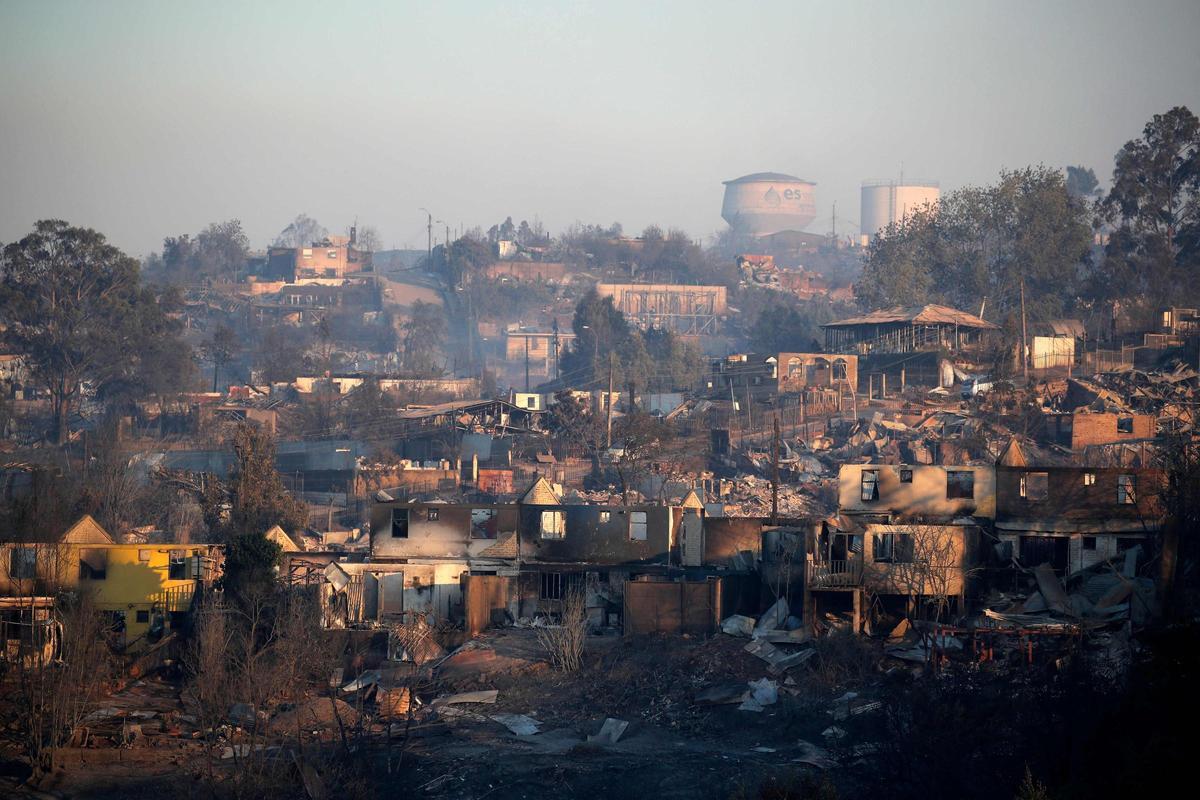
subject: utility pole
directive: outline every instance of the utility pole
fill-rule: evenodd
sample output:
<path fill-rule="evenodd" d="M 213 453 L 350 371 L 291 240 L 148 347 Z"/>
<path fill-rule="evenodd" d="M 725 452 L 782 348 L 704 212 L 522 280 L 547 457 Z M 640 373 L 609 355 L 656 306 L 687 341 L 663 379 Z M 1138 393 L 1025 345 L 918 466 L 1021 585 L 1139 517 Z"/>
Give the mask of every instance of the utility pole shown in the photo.
<path fill-rule="evenodd" d="M 525 392 L 528 393 L 530 389 L 529 370 L 529 337 L 527 332 L 524 338 L 525 350 Z"/>
<path fill-rule="evenodd" d="M 1028 355 L 1027 334 L 1025 300 L 1024 279 L 1022 275 L 1020 285 L 1021 314 L 1022 324 L 1022 360 L 1023 378 L 1028 384 Z"/>
<path fill-rule="evenodd" d="M 554 380 L 557 382 L 559 378 L 559 328 L 557 318 L 556 316 L 553 320 L 553 326 L 554 368 Z"/>
<path fill-rule="evenodd" d="M 771 516 L 772 524 L 778 524 L 778 503 L 779 469 L 780 431 L 780 426 L 777 412 L 774 418 L 772 448 L 772 475 Z"/>
<path fill-rule="evenodd" d="M 432 223 L 433 225 L 432 214 L 427 209 L 421 208 L 427 215 L 427 269 L 431 266 L 432 254 Z"/>
<path fill-rule="evenodd" d="M 613 370 L 613 355 L 610 351 L 609 362 L 608 385 L 608 390 L 606 398 L 607 411 L 606 428 L 606 449 L 611 449 L 612 417 Z"/>

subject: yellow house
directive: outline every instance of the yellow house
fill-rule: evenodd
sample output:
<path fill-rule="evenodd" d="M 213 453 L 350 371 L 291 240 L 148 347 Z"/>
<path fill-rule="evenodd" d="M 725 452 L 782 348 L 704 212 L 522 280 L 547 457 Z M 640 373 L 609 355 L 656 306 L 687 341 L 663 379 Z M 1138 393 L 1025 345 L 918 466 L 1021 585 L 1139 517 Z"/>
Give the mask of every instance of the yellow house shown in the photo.
<path fill-rule="evenodd" d="M 118 544 L 93 518 L 85 515 L 55 543 L 0 543 L 0 596 L 17 597 L 52 596 L 62 591 L 88 592 L 97 609 L 109 616 L 116 641 L 131 650 L 139 650 L 161 639 L 191 610 L 198 593 L 213 579 L 219 550 L 208 544 Z"/>

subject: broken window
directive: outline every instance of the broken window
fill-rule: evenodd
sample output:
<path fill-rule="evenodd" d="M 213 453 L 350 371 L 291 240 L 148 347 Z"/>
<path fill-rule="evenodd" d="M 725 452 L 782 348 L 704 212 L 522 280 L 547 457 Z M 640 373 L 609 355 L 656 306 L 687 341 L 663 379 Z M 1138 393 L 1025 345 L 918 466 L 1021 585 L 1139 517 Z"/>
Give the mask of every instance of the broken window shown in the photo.
<path fill-rule="evenodd" d="M 1096 481 L 1096 474 L 1094 473 L 1088 472 L 1083 474 L 1083 484 L 1086 486 L 1090 486 L 1095 485 Z"/>
<path fill-rule="evenodd" d="M 913 479 L 913 470 L 910 468 L 901 468 L 899 471 L 899 479 L 900 483 L 912 483 Z"/>
<path fill-rule="evenodd" d="M 1030 501 L 1045 501 L 1048 497 L 1048 472 L 1029 472 L 1023 474 L 1020 479 L 1020 496 Z"/>
<path fill-rule="evenodd" d="M 428 508 L 427 511 L 427 517 L 428 521 L 438 521 L 440 517 L 439 509 L 435 508 Z"/>
<path fill-rule="evenodd" d="M 1082 536 L 1082 550 L 1095 551 L 1097 548 L 1097 536 Z"/>
<path fill-rule="evenodd" d="M 861 474 L 861 499 L 864 501 L 875 501 L 879 499 L 878 486 L 878 470 L 863 470 Z"/>
<path fill-rule="evenodd" d="M 946 495 L 947 499 L 974 499 L 974 480 L 975 476 L 973 471 L 948 471 L 947 476 L 947 490 Z"/>
<path fill-rule="evenodd" d="M 563 584 L 561 573 L 551 572 L 542 572 L 541 576 L 540 599 L 545 600 L 561 600 Z"/>
<path fill-rule="evenodd" d="M 80 550 L 80 565 L 79 578 L 86 580 L 105 580 L 107 567 L 107 550 L 95 548 Z"/>
<path fill-rule="evenodd" d="M 391 520 L 391 534 L 392 538 L 408 538 L 409 525 L 408 512 L 408 508 L 393 508 Z"/>
<path fill-rule="evenodd" d="M 532 396 L 525 398 L 525 408 L 532 409 L 536 409 L 536 397 Z"/>
<path fill-rule="evenodd" d="M 170 550 L 168 577 L 169 580 L 186 580 L 188 577 L 187 561 L 185 551 L 181 550 Z"/>
<path fill-rule="evenodd" d="M 1124 433 L 1133 434 L 1133 417 L 1118 417 L 1117 422 L 1117 429 L 1118 433 Z"/>
<path fill-rule="evenodd" d="M 495 509 L 485 508 L 477 508 L 471 510 L 471 538 L 478 539 L 496 539 L 498 535 L 497 513 Z"/>
<path fill-rule="evenodd" d="M 833 380 L 847 380 L 847 362 L 841 359 L 838 359 L 833 362 L 832 374 Z"/>
<path fill-rule="evenodd" d="M 9 575 L 14 579 L 32 579 L 36 577 L 37 550 L 31 547 L 15 547 L 10 552 L 10 568 Z"/>
<path fill-rule="evenodd" d="M 913 563 L 914 546 L 912 534 L 902 533 L 883 533 L 874 535 L 874 553 L 873 558 L 875 562 L 900 563 Z"/>
<path fill-rule="evenodd" d="M 647 513 L 643 511 L 635 511 L 630 513 L 629 532 L 629 536 L 630 540 L 634 540 L 643 541 L 647 540 Z"/>
<path fill-rule="evenodd" d="M 150 614 L 149 610 L 136 610 L 136 622 L 140 624 L 148 624 L 150 620 Z"/>
<path fill-rule="evenodd" d="M 1136 504 L 1136 487 L 1135 476 L 1131 474 L 1123 474 L 1118 475 L 1117 494 L 1117 504 Z"/>
<path fill-rule="evenodd" d="M 561 539 L 565 538 L 565 534 L 564 515 L 562 511 L 555 511 L 543 510 L 540 515 L 540 534 L 542 539 Z"/>

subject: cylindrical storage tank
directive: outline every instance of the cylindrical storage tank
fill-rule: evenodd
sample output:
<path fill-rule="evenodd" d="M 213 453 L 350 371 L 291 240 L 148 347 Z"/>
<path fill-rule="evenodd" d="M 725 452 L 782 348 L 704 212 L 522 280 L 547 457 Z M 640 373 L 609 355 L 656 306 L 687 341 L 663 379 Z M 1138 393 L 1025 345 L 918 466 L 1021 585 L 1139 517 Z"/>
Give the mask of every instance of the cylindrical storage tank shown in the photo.
<path fill-rule="evenodd" d="M 814 182 L 781 173 L 765 172 L 747 175 L 734 180 L 724 182 L 725 188 L 722 217 L 739 233 L 755 236 L 764 236 L 785 231 L 801 231 L 815 219 Z"/>
<path fill-rule="evenodd" d="M 900 222 L 906 216 L 926 205 L 936 205 L 940 197 L 940 187 L 935 183 L 900 184 L 893 182 L 865 182 L 861 188 L 860 230 L 863 235 L 873 238 L 891 224 Z"/>

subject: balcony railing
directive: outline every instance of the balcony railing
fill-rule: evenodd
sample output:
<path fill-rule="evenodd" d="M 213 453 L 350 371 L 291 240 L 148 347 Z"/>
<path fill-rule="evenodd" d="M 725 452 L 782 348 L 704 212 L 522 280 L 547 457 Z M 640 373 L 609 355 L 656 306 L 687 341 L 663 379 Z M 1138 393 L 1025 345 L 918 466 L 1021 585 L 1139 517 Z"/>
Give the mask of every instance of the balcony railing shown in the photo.
<path fill-rule="evenodd" d="M 851 587 L 862 585 L 863 563 L 858 558 L 849 560 L 833 560 L 817 562 L 807 562 L 806 567 L 806 585 L 810 588 L 826 588 Z"/>

